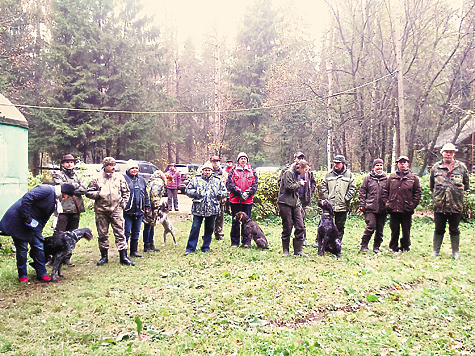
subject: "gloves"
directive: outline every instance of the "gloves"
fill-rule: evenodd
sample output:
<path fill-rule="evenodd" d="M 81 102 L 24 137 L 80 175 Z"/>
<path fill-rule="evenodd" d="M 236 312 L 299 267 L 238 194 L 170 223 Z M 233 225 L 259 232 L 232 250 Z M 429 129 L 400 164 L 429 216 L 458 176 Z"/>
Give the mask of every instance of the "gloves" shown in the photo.
<path fill-rule="evenodd" d="M 39 226 L 39 222 L 37 220 L 33 219 L 32 219 L 30 223 L 25 222 L 25 224 L 29 227 L 33 229 L 37 228 Z"/>

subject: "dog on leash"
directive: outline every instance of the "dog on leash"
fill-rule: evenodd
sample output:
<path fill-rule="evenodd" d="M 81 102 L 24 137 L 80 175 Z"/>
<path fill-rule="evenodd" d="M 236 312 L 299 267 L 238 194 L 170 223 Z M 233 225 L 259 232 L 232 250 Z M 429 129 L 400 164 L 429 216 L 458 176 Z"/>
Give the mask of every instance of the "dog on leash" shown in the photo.
<path fill-rule="evenodd" d="M 83 228 L 71 231 L 59 232 L 50 237 L 45 238 L 44 247 L 45 258 L 51 257 L 52 265 L 51 280 L 56 283 L 58 280 L 57 276 L 62 277 L 61 269 L 64 262 L 71 254 L 77 243 L 81 238 L 85 238 L 88 240 L 93 240 L 93 234 L 89 228 Z"/>
<path fill-rule="evenodd" d="M 164 202 L 159 205 L 157 215 L 157 224 L 161 224 L 162 225 L 164 229 L 163 236 L 164 241 L 162 245 L 163 246 L 167 245 L 166 244 L 166 236 L 169 232 L 171 234 L 175 245 L 177 245 L 176 239 L 175 236 L 175 230 L 168 218 L 169 207 L 167 202 Z"/>
<path fill-rule="evenodd" d="M 245 234 L 249 236 L 249 246 L 251 245 L 251 241 L 254 240 L 259 248 L 264 249 L 268 249 L 268 242 L 261 228 L 257 224 L 257 223 L 250 219 L 246 213 L 242 212 L 238 212 L 233 219 L 233 220 L 238 222 L 242 222 L 243 226 L 243 230 Z"/>
<path fill-rule="evenodd" d="M 338 235 L 338 230 L 334 222 L 334 212 L 331 203 L 327 199 L 323 200 L 318 200 L 318 206 L 322 209 L 320 222 L 319 223 L 317 233 L 318 255 L 323 256 L 325 252 L 330 252 L 337 256 L 338 258 L 341 257 L 341 241 Z"/>

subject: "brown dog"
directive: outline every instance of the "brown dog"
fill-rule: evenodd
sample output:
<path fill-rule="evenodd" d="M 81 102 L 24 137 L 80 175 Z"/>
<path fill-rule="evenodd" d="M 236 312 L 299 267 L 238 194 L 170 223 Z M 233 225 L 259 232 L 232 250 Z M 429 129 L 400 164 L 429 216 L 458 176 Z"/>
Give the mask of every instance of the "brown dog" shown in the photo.
<path fill-rule="evenodd" d="M 243 226 L 243 230 L 245 234 L 249 236 L 249 246 L 252 240 L 254 240 L 259 248 L 264 249 L 268 249 L 268 243 L 266 238 L 261 228 L 243 212 L 238 212 L 232 220 L 242 222 Z"/>

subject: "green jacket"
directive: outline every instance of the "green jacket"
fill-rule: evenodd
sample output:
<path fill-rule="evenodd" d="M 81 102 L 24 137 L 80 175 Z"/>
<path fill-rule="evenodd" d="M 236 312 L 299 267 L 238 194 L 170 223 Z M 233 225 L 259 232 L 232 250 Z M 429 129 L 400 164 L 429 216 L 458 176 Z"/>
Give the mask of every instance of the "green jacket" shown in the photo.
<path fill-rule="evenodd" d="M 469 186 L 469 176 L 466 166 L 461 161 L 455 160 L 451 174 L 442 161 L 435 163 L 430 172 L 430 188 L 433 193 L 434 212 L 441 213 L 462 213 L 463 207 L 464 191 L 468 190 Z"/>
<path fill-rule="evenodd" d="M 287 168 L 282 174 L 279 183 L 280 188 L 279 190 L 278 203 L 293 207 L 300 206 L 301 204 L 299 197 L 299 192 L 300 184 L 298 180 L 299 173 L 291 168 Z"/>
<path fill-rule="evenodd" d="M 357 188 L 355 179 L 353 174 L 344 166 L 343 170 L 340 174 L 333 170 L 327 173 L 321 184 L 321 192 L 324 198 L 330 201 L 335 212 L 341 212 L 348 211 L 350 202 L 354 196 Z"/>

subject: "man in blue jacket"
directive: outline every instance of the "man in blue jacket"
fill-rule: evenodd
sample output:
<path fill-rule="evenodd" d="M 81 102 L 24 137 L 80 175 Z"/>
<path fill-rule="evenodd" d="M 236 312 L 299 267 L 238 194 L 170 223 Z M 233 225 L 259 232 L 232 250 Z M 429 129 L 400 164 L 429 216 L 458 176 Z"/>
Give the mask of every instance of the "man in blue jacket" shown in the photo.
<path fill-rule="evenodd" d="M 150 203 L 146 188 L 146 183 L 144 179 L 138 175 L 139 169 L 138 161 L 130 160 L 127 163 L 126 173 L 124 176 L 129 186 L 130 192 L 129 199 L 124 209 L 125 233 L 127 243 L 130 237 L 130 257 L 143 257 L 137 252 L 138 248 L 138 243 L 141 225 L 144 215 L 150 211 Z"/>
<path fill-rule="evenodd" d="M 58 215 L 62 211 L 60 198 L 64 200 L 68 199 L 74 195 L 74 186 L 71 184 L 65 184 L 54 187 L 49 185 L 41 184 L 28 191 L 25 195 L 10 207 L 4 215 L 0 223 L 0 230 L 7 235 L 12 236 L 16 251 L 17 268 L 20 282 L 28 282 L 27 269 L 27 265 L 28 243 L 30 246 L 30 255 L 33 260 L 30 264 L 36 271 L 37 276 L 39 280 L 47 282 L 51 280 L 47 275 L 45 266 L 44 243 L 44 238 L 42 235 L 42 231 L 52 214 Z"/>

